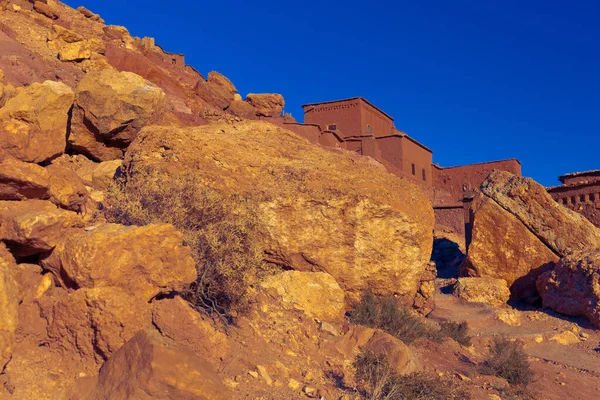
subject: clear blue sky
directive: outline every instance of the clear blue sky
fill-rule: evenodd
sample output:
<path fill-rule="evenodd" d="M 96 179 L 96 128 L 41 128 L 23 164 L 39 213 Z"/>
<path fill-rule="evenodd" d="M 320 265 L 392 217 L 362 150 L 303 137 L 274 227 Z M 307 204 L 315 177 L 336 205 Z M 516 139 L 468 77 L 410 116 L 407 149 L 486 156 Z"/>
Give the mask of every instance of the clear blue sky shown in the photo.
<path fill-rule="evenodd" d="M 434 162 L 447 166 L 516 157 L 523 163 L 523 173 L 546 185 L 555 185 L 558 174 L 600 168 L 600 1 L 593 0 L 413 1 L 260 1 L 237 0 L 188 2 L 91 0 L 66 0 L 72 6 L 83 5 L 102 16 L 108 24 L 125 25 L 134 36 L 152 36 L 164 50 L 186 54 L 186 61 L 204 74 L 214 69 L 231 79 L 242 95 L 252 92 L 274 92 L 283 94 L 286 101 L 285 111 L 302 121 L 302 103 L 358 96 L 364 97 L 394 117 L 396 126 L 434 150 Z"/>

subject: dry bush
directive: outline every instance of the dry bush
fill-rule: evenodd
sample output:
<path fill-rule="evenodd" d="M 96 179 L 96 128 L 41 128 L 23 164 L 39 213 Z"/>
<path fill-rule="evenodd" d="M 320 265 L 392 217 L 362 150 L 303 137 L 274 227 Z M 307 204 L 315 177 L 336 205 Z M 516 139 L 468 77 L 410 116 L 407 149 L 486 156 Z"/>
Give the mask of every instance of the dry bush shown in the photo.
<path fill-rule="evenodd" d="M 470 399 L 470 395 L 459 386 L 450 381 L 423 373 L 417 373 L 401 376 L 396 374 L 393 368 L 384 356 L 370 353 L 363 353 L 358 355 L 354 363 L 356 371 L 356 378 L 361 394 L 369 400 L 413 400 Z"/>
<path fill-rule="evenodd" d="M 468 334 L 468 324 L 465 322 L 460 323 L 452 322 L 444 322 L 440 324 L 440 330 L 434 334 L 433 340 L 440 341 L 444 340 L 446 338 L 450 338 L 454 340 L 458 343 L 464 346 L 471 346 L 471 338 Z"/>
<path fill-rule="evenodd" d="M 128 225 L 145 225 L 155 223 L 170 223 L 184 235 L 185 244 L 191 247 L 198 274 L 197 279 L 182 295 L 196 308 L 218 316 L 230 322 L 232 315 L 245 309 L 247 303 L 245 295 L 249 284 L 264 271 L 262 250 L 256 240 L 257 218 L 247 199 L 237 196 L 226 196 L 204 185 L 191 175 L 167 178 L 155 172 L 147 172 L 114 183 L 108 192 L 104 205 L 104 213 L 108 221 Z"/>
<path fill-rule="evenodd" d="M 419 338 L 427 336 L 427 330 L 425 325 L 418 316 L 414 315 L 410 310 L 403 306 L 393 297 L 385 297 L 379 298 L 368 291 L 363 294 L 360 304 L 359 302 L 351 313 L 351 322 L 373 328 L 380 329 L 386 332 L 408 344 Z"/>
<path fill-rule="evenodd" d="M 486 360 L 481 372 L 485 374 L 498 376 L 507 380 L 509 384 L 526 386 L 532 382 L 534 375 L 529 363 L 527 355 L 518 343 L 510 341 L 505 338 L 495 338 L 491 348 L 490 349 L 490 357 Z"/>

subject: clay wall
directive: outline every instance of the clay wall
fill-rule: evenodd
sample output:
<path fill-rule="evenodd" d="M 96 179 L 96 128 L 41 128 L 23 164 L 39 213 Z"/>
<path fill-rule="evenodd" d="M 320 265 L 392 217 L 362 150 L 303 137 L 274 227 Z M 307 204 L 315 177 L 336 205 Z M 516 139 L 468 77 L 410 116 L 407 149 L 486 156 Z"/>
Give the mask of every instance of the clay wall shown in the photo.
<path fill-rule="evenodd" d="M 433 186 L 432 165 L 432 155 L 431 151 L 425 149 L 420 145 L 416 143 L 409 137 L 405 136 L 401 138 L 402 150 L 402 169 L 407 175 L 411 175 L 419 182 L 428 186 Z"/>
<path fill-rule="evenodd" d="M 590 171 L 590 172 L 574 174 L 566 175 L 559 178 L 564 185 L 575 185 L 586 184 L 594 182 L 600 181 L 600 171 Z"/>
<path fill-rule="evenodd" d="M 377 138 L 378 146 L 380 150 L 382 159 L 394 166 L 398 169 L 404 171 L 403 166 L 403 147 L 401 142 L 402 138 L 397 135 L 392 136 L 382 137 Z"/>
<path fill-rule="evenodd" d="M 453 232 L 462 236 L 465 235 L 465 228 L 464 209 L 462 205 L 458 206 L 450 206 L 434 208 L 435 222 L 435 231 L 440 232 Z"/>
<path fill-rule="evenodd" d="M 562 186 L 548 189 L 548 191 L 554 199 L 556 201 L 566 207 L 583 215 L 595 225 L 600 228 L 600 181 L 595 183 L 573 186 Z"/>
<path fill-rule="evenodd" d="M 434 205 L 459 205 L 464 193 L 469 192 L 478 191 L 481 184 L 491 171 L 495 169 L 507 171 L 520 176 L 521 174 L 521 165 L 519 161 L 515 159 L 496 161 L 484 163 L 461 166 L 457 167 L 443 168 L 436 166 L 433 167 L 433 185 L 437 193 L 434 198 Z"/>
<path fill-rule="evenodd" d="M 322 131 L 329 130 L 329 125 L 336 125 L 336 130 L 344 138 L 350 136 L 359 136 L 363 134 L 361 131 L 361 102 L 359 98 L 347 100 L 304 106 L 304 124 L 318 124 Z"/>
<path fill-rule="evenodd" d="M 282 123 L 282 126 L 286 129 L 288 129 L 297 134 L 305 138 L 311 142 L 315 144 L 319 143 L 319 139 L 321 135 L 321 131 L 318 125 L 314 125 L 295 123 Z"/>
<path fill-rule="evenodd" d="M 376 108 L 368 103 L 364 99 L 360 99 L 361 105 L 361 130 L 363 134 L 372 134 L 376 137 L 385 136 L 392 134 L 394 127 L 392 119 Z"/>

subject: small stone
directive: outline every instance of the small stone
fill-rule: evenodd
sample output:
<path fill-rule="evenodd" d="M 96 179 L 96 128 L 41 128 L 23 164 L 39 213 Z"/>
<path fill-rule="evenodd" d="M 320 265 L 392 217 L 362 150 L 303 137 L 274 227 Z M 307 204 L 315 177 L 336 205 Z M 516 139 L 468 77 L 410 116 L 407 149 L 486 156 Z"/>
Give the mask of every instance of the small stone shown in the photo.
<path fill-rule="evenodd" d="M 580 332 L 579 335 L 581 339 L 581 340 L 585 341 L 585 340 L 589 339 L 589 334 L 588 334 L 584 332 Z"/>
<path fill-rule="evenodd" d="M 272 379 L 268 373 L 265 367 L 261 365 L 257 365 L 257 368 L 260 375 L 265 381 L 267 384 L 267 385 L 271 386 L 273 384 L 273 380 Z"/>
<path fill-rule="evenodd" d="M 470 378 L 464 375 L 459 373 L 458 375 L 457 373 L 457 377 L 462 381 L 469 382 L 472 380 Z"/>
<path fill-rule="evenodd" d="M 542 335 L 539 335 L 534 337 L 534 341 L 537 343 L 541 343 L 545 340 L 544 339 Z"/>
<path fill-rule="evenodd" d="M 300 387 L 301 385 L 302 384 L 294 379 L 290 379 L 288 383 L 288 387 L 293 390 L 298 390 Z"/>
<path fill-rule="evenodd" d="M 581 342 L 580 341 L 580 340 L 573 332 L 569 331 L 565 331 L 550 338 L 550 340 L 556 341 L 558 343 L 562 345 L 569 345 L 577 343 Z"/>
<path fill-rule="evenodd" d="M 327 322 L 323 321 L 321 321 L 320 326 L 320 330 L 327 333 L 331 334 L 332 336 L 336 336 L 336 337 L 340 335 L 339 331 L 331 324 Z"/>
<path fill-rule="evenodd" d="M 254 378 L 258 378 L 259 375 L 258 372 L 254 371 L 248 371 L 248 374 Z"/>
<path fill-rule="evenodd" d="M 308 396 L 312 398 L 312 397 L 316 397 L 317 393 L 317 389 L 314 388 L 309 386 L 305 386 L 303 389 L 303 392 Z"/>

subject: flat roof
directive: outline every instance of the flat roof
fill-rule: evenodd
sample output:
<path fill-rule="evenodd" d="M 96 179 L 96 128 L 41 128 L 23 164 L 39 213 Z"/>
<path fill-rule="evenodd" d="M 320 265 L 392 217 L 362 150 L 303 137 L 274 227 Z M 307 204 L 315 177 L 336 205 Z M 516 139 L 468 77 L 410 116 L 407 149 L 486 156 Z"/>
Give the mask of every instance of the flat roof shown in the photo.
<path fill-rule="evenodd" d="M 563 175 L 558 178 L 560 181 L 564 183 L 563 180 L 570 178 L 583 176 L 587 176 L 591 175 L 600 174 L 600 170 L 588 170 L 590 171 L 576 172 Z"/>
<path fill-rule="evenodd" d="M 476 163 L 467 164 L 455 166 L 447 167 L 442 167 L 437 164 L 433 164 L 438 168 L 443 169 L 462 168 L 460 167 L 472 166 L 490 164 L 508 161 L 515 161 L 520 165 L 522 164 L 521 163 L 518 159 L 514 158 L 508 158 L 510 159 L 506 159 L 491 161 Z"/>
<path fill-rule="evenodd" d="M 350 101 L 355 100 L 361 100 L 363 101 L 383 114 L 391 120 L 392 120 L 393 122 L 394 118 L 364 98 L 359 96 L 355 97 L 336 100 L 327 101 L 312 103 L 303 104 L 302 107 L 312 106 L 342 102 Z"/>

